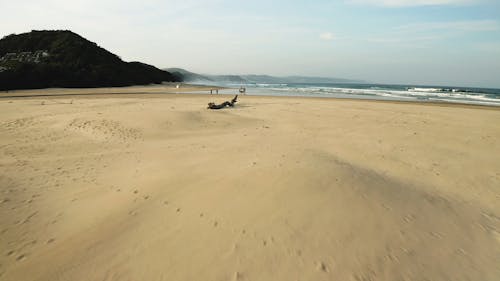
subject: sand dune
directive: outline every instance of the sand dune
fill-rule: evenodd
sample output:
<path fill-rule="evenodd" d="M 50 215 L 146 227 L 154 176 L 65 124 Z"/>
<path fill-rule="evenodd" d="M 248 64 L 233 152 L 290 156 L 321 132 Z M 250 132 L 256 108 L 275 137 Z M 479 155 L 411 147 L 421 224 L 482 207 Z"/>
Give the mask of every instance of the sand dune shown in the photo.
<path fill-rule="evenodd" d="M 214 111 L 205 108 L 209 101 L 220 102 L 230 98 L 226 96 L 168 94 L 153 95 L 0 98 L 0 280 L 7 280 L 405 280 L 500 280 L 500 110 L 488 107 L 450 106 L 346 100 L 242 96 L 236 108 Z"/>

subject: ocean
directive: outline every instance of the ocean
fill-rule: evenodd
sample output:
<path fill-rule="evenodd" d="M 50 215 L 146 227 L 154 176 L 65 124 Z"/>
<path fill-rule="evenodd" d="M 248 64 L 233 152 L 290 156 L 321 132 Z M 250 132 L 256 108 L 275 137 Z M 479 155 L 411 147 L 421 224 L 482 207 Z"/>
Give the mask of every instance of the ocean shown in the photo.
<path fill-rule="evenodd" d="M 388 100 L 430 102 L 442 102 L 485 105 L 500 106 L 500 89 L 461 87 L 428 86 L 408 85 L 363 84 L 325 84 L 321 83 L 317 84 L 300 84 L 289 83 L 285 84 L 231 84 L 219 85 L 233 88 L 242 86 L 246 88 L 246 94 L 251 95 L 294 96 L 317 97 L 347 98 L 362 99 Z"/>

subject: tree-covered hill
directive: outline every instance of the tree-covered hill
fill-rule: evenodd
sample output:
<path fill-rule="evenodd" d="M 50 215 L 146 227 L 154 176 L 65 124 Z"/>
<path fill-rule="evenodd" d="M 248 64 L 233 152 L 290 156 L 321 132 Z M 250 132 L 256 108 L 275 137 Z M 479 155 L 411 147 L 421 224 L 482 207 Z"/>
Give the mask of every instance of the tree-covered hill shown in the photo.
<path fill-rule="evenodd" d="M 44 88 L 53 87 L 97 87 L 138 85 L 156 83 L 167 81 L 179 81 L 177 77 L 166 71 L 161 70 L 149 65 L 138 62 L 124 62 L 116 55 L 106 50 L 78 35 L 70 31 L 36 31 L 15 35 L 9 35 L 0 40 L 0 90 Z"/>

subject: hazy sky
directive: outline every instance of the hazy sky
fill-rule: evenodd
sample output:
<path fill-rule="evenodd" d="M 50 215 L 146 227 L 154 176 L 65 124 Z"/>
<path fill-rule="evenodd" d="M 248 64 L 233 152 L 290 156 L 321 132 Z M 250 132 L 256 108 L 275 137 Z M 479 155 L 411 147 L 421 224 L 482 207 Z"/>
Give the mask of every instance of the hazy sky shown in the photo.
<path fill-rule="evenodd" d="M 161 68 L 180 67 L 196 72 L 218 74 L 314 75 L 357 79 L 385 83 L 406 83 L 500 87 L 500 0 L 387 0 L 269 1 L 252 0 L 244 1 L 140 0 L 90 0 L 82 1 L 60 0 L 0 0 L 1 19 L 0 24 L 0 37 L 13 33 L 27 32 L 33 29 L 70 29 L 129 61 L 141 61 Z"/>

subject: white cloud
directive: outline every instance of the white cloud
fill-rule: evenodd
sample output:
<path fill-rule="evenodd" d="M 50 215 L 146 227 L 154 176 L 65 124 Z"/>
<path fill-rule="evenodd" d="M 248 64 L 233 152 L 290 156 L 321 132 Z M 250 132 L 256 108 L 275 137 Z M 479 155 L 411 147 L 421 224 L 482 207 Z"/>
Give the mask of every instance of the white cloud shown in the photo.
<path fill-rule="evenodd" d="M 334 35 L 333 34 L 329 32 L 324 32 L 326 33 L 321 33 L 319 36 L 320 39 L 329 41 L 334 39 Z"/>
<path fill-rule="evenodd" d="M 474 32 L 496 32 L 500 31 L 500 21 L 492 20 L 470 20 L 468 21 L 427 22 L 414 23 L 398 26 L 379 34 L 374 34 L 370 37 L 366 37 L 358 40 L 365 41 L 376 44 L 385 44 L 395 46 L 403 46 L 403 45 L 421 48 L 431 46 L 435 42 L 441 41 L 443 42 L 451 38 L 458 38 Z"/>
<path fill-rule="evenodd" d="M 500 54 L 500 42 L 481 42 L 475 44 L 476 48 L 481 51 L 484 52 L 499 54 Z M 496 60 L 498 62 L 500 62 L 500 56 L 496 56 Z M 495 58 L 495 57 L 493 58 L 494 60 Z"/>
<path fill-rule="evenodd" d="M 401 7 L 422 6 L 428 6 L 451 5 L 457 5 L 472 4 L 482 2 L 481 0 L 347 0 L 348 3 L 359 4 L 366 4 L 379 6 L 396 7 Z"/>
<path fill-rule="evenodd" d="M 494 20 L 472 20 L 468 21 L 461 21 L 439 22 L 413 23 L 396 27 L 395 29 L 407 32 L 411 31 L 416 32 L 434 30 L 469 31 L 469 32 L 480 31 L 495 31 L 500 30 L 500 25 L 498 21 Z"/>
<path fill-rule="evenodd" d="M 371 37 L 364 39 L 365 41 L 375 43 L 385 43 L 392 44 L 403 43 L 407 43 L 412 44 L 417 42 L 419 43 L 423 43 L 432 41 L 438 39 L 440 39 L 440 37 L 434 36 L 429 36 L 409 37 L 405 37 L 403 38 L 394 36 L 392 37 Z"/>

